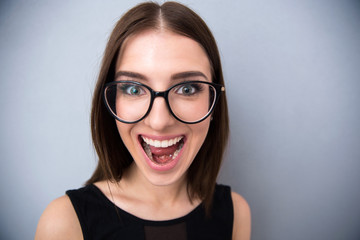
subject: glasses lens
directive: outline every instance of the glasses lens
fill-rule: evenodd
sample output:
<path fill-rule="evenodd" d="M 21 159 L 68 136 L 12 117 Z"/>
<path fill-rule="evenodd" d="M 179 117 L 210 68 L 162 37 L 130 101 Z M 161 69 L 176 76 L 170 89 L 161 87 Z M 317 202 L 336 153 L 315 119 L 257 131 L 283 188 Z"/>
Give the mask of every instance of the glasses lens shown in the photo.
<path fill-rule="evenodd" d="M 168 97 L 170 107 L 173 113 L 180 119 L 186 122 L 196 122 L 203 119 L 205 117 L 210 113 L 215 103 L 216 95 L 216 89 L 211 85 L 206 83 L 194 82 L 189 82 L 173 87 L 170 91 Z"/>
<path fill-rule="evenodd" d="M 109 110 L 121 120 L 127 122 L 134 122 L 142 118 L 146 113 L 148 111 L 151 99 L 151 94 L 149 90 L 145 87 L 136 83 L 130 82 L 121 82 L 113 85 L 109 85 L 105 90 L 105 99 L 108 106 Z"/>

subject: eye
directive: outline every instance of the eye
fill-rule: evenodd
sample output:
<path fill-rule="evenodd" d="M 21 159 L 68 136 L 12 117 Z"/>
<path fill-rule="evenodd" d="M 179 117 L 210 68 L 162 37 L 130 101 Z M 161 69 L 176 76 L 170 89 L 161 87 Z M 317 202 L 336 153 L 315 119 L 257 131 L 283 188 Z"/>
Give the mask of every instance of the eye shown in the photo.
<path fill-rule="evenodd" d="M 146 94 L 146 91 L 140 86 L 139 85 L 126 83 L 127 84 L 121 84 L 119 87 L 122 93 L 126 95 L 133 96 L 140 96 Z"/>
<path fill-rule="evenodd" d="M 180 85 L 175 89 L 175 93 L 186 96 L 190 96 L 195 94 L 202 90 L 202 88 L 201 84 L 195 83 L 186 83 L 181 85 Z"/>

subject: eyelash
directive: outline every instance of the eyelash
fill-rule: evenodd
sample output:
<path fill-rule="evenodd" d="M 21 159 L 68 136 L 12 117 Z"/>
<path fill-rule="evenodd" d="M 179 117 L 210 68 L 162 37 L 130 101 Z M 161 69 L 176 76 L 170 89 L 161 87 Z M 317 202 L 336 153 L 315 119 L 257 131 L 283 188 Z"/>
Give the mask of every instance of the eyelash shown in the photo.
<path fill-rule="evenodd" d="M 194 94 L 203 91 L 203 86 L 200 84 L 192 82 L 196 80 L 192 80 L 190 81 L 184 81 L 177 84 L 176 83 L 176 87 L 175 87 L 170 90 L 175 92 L 177 91 L 181 88 L 186 87 L 190 87 L 196 90 Z M 127 90 L 128 91 L 130 87 L 136 87 L 141 90 L 139 91 L 145 92 L 144 87 L 140 85 L 131 83 L 123 83 L 118 86 L 118 89 L 122 91 L 124 93 L 128 94 Z M 132 81 L 130 80 L 120 80 L 123 81 Z M 138 81 L 133 81 L 136 82 Z"/>
<path fill-rule="evenodd" d="M 182 83 L 182 85 L 180 85 L 174 88 L 174 92 L 179 94 L 186 95 L 190 95 L 188 96 L 192 95 L 191 96 L 200 92 L 203 91 L 203 86 L 202 88 L 201 84 L 191 83 L 187 84 L 187 82 L 183 82 L 185 83 Z M 178 91 L 186 87 L 190 88 L 192 88 L 190 89 L 195 91 L 188 94 L 184 93 L 178 93 Z"/>
<path fill-rule="evenodd" d="M 146 92 L 141 85 L 133 84 L 127 83 L 129 84 L 123 84 L 119 86 L 118 87 L 119 90 L 123 93 L 129 95 L 133 95 L 128 91 L 131 91 L 131 88 L 134 87 L 135 87 L 142 93 Z"/>

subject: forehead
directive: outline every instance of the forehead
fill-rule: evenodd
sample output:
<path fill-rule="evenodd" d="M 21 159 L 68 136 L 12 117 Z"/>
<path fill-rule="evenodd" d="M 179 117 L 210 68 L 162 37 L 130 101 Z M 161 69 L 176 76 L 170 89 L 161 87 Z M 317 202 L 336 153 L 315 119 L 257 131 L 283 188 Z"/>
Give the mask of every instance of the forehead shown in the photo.
<path fill-rule="evenodd" d="M 132 71 L 147 74 L 162 72 L 173 74 L 177 72 L 190 71 L 199 71 L 204 73 L 211 80 L 210 67 L 210 63 L 206 53 L 202 46 L 197 42 L 190 38 L 165 30 L 147 30 L 128 37 L 124 42 L 117 59 L 116 70 L 119 71 Z"/>

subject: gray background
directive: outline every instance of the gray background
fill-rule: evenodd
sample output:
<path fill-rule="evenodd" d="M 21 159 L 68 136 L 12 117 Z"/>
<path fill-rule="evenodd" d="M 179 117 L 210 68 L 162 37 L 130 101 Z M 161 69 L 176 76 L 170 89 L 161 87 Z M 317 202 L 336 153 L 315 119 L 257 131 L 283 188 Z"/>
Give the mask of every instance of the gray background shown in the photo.
<path fill-rule="evenodd" d="M 253 1 L 249 0 L 227 1 L 186 0 L 182 1 L 200 14 L 212 30 L 218 42 L 222 57 L 231 117 L 231 139 L 219 181 L 230 185 L 247 199 L 252 208 L 253 226 L 252 239 L 284 240 L 309 239 L 360 239 L 360 130 L 359 126 L 360 106 L 360 2 L 344 0 L 309 0 L 297 1 L 273 0 Z M 112 28 L 119 17 L 138 1 L 16 1 L 0 2 L 0 148 L 0 239 L 31 239 L 34 235 L 38 219 L 48 203 L 71 188 L 78 188 L 89 178 L 96 164 L 96 156 L 91 144 L 89 124 L 90 101 L 105 44 Z"/>

